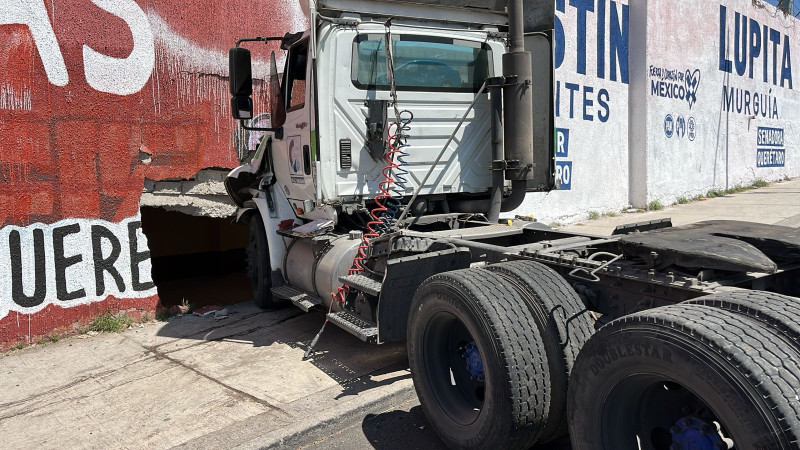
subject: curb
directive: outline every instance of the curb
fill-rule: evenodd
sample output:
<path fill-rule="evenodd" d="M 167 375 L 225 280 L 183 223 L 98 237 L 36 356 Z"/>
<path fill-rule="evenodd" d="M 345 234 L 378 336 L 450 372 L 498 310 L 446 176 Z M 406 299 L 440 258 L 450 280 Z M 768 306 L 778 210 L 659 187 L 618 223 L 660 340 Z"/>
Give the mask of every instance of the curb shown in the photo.
<path fill-rule="evenodd" d="M 341 404 L 318 413 L 306 418 L 298 418 L 295 422 L 275 430 L 267 431 L 264 435 L 234 447 L 241 450 L 295 447 L 312 442 L 319 438 L 333 434 L 363 420 L 364 416 L 370 413 L 382 412 L 394 404 L 403 403 L 416 397 L 412 379 L 409 377 L 369 391 L 362 392 Z M 355 383 L 371 375 L 367 374 L 351 381 Z M 406 368 L 398 367 L 398 371 Z"/>

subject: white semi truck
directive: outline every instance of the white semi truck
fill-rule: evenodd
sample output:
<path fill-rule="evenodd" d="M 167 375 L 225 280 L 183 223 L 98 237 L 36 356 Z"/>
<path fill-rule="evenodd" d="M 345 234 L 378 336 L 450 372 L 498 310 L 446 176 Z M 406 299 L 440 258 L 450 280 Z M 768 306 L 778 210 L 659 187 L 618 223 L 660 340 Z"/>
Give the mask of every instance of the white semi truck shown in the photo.
<path fill-rule="evenodd" d="M 250 233 L 247 255 L 255 302 L 266 308 L 287 300 L 304 310 L 322 309 L 328 321 L 370 343 L 405 340 L 415 386 L 426 415 L 439 436 L 449 447 L 483 449 L 525 448 L 570 434 L 574 449 L 797 449 L 800 432 L 800 275 L 800 232 L 794 229 L 728 221 L 704 222 L 678 228 L 665 221 L 622 226 L 610 237 L 556 231 L 537 223 L 499 218 L 519 206 L 527 191 L 554 189 L 552 1 L 501 1 L 411 0 L 407 1 L 313 0 L 307 6 L 310 28 L 303 33 L 241 39 L 230 52 L 231 110 L 244 128 L 265 133 L 256 151 L 227 177 L 226 187 Z M 255 105 L 270 115 L 269 127 L 255 127 L 250 52 L 245 48 L 277 41 L 286 53 L 281 77 L 272 54 L 269 105 Z"/>

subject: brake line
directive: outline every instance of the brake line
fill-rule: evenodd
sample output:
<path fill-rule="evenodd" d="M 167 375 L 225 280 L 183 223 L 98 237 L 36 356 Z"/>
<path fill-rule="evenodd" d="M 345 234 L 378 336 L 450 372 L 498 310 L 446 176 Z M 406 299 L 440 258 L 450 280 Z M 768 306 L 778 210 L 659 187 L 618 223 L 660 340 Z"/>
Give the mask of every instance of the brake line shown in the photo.
<path fill-rule="evenodd" d="M 383 157 L 387 164 L 382 170 L 383 179 L 378 185 L 380 192 L 374 197 L 375 207 L 369 212 L 371 220 L 366 224 L 367 232 L 363 234 L 351 267 L 348 271 L 348 275 L 354 275 L 368 270 L 365 266 L 373 239 L 388 231 L 394 223 L 396 216 L 400 209 L 407 179 L 408 172 L 405 168 L 408 164 L 404 158 L 410 154 L 402 149 L 408 146 L 407 140 L 413 113 L 406 110 L 400 111 L 398 106 L 394 68 L 390 18 L 386 22 L 385 47 L 387 74 L 395 117 L 395 121 L 388 125 L 386 131 L 389 150 Z M 321 328 L 309 345 L 304 355 L 304 360 L 311 356 L 315 347 L 329 320 L 328 316 L 332 311 L 333 302 L 344 304 L 350 289 L 347 285 L 338 286 L 332 294 L 328 313 Z"/>

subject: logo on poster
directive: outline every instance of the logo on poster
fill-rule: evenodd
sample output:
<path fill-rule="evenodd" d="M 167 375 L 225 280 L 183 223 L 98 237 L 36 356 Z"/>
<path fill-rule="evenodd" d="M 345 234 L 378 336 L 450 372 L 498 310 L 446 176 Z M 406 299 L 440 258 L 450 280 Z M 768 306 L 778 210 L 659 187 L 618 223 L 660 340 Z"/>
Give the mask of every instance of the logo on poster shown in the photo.
<path fill-rule="evenodd" d="M 681 138 L 685 137 L 686 131 L 686 121 L 682 116 L 678 116 L 676 123 L 676 137 Z"/>
<path fill-rule="evenodd" d="M 694 72 L 686 71 L 686 98 L 689 104 L 690 110 L 697 101 L 696 97 L 700 82 L 700 70 L 696 69 Z"/>
<path fill-rule="evenodd" d="M 670 114 L 668 114 L 665 119 L 664 126 L 664 131 L 667 138 L 671 138 L 673 135 L 675 131 L 675 122 L 673 116 Z"/>
<path fill-rule="evenodd" d="M 649 73 L 651 80 L 651 95 L 663 98 L 675 99 L 682 100 L 687 102 L 690 110 L 697 101 L 697 94 L 699 89 L 701 77 L 701 73 L 700 69 L 688 69 L 684 71 L 673 69 L 658 67 L 651 65 Z"/>

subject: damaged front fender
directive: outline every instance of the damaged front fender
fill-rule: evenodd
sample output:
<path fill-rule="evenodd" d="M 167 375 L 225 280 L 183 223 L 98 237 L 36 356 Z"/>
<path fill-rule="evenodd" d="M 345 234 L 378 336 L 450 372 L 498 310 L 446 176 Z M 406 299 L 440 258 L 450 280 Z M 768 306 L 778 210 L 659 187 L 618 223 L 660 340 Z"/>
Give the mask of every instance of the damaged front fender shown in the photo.
<path fill-rule="evenodd" d="M 252 160 L 248 163 L 233 169 L 227 176 L 224 183 L 228 195 L 235 204 L 241 208 L 245 207 L 245 203 L 253 198 L 254 193 L 263 190 L 264 186 L 271 186 L 276 181 L 272 169 L 271 155 L 272 141 L 272 135 L 267 135 L 262 139 Z"/>

